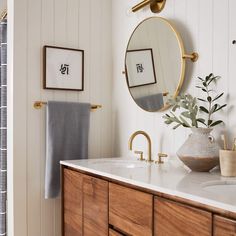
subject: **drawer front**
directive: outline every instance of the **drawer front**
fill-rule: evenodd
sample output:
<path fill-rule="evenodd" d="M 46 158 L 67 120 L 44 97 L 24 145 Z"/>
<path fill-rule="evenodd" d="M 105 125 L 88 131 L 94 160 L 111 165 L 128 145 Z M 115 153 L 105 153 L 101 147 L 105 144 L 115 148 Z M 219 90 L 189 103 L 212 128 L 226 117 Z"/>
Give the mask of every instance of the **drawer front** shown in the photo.
<path fill-rule="evenodd" d="M 118 232 L 112 229 L 109 229 L 109 236 L 123 236 L 125 235 L 121 234 Z"/>
<path fill-rule="evenodd" d="M 185 235 L 192 236 L 212 236 L 212 214 L 208 212 L 198 209 L 182 204 L 167 200 L 159 197 L 155 197 L 154 204 L 154 235 L 159 236 L 181 236 Z"/>
<path fill-rule="evenodd" d="M 84 235 L 89 236 L 103 236 L 108 235 L 108 182 L 100 179 L 84 175 L 83 180 L 83 217 L 84 231 Z"/>
<path fill-rule="evenodd" d="M 218 216 L 214 216 L 214 234 L 212 235 L 217 236 L 236 236 L 236 221 L 232 220 L 222 217 Z"/>
<path fill-rule="evenodd" d="M 152 195 L 118 185 L 117 184 L 109 183 L 109 224 L 110 224 L 124 232 L 130 235 L 140 236 L 144 236 L 152 235 L 153 223 L 153 197 Z"/>
<path fill-rule="evenodd" d="M 63 182 L 63 201 L 64 211 L 63 220 L 64 236 L 78 236 L 83 235 L 83 231 L 82 220 L 83 222 L 82 210 L 83 206 L 82 205 L 82 188 L 83 176 L 80 174 L 78 172 L 63 168 L 64 181 Z"/>

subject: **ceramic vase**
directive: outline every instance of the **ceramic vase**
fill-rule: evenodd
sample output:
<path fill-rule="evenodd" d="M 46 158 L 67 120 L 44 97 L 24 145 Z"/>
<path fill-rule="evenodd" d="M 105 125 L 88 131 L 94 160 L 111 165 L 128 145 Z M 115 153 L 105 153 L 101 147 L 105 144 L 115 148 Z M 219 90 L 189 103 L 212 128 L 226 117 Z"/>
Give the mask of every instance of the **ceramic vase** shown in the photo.
<path fill-rule="evenodd" d="M 177 154 L 180 160 L 193 171 L 202 172 L 207 172 L 209 171 L 218 165 L 219 165 L 219 153 L 220 147 L 211 135 L 212 129 L 210 128 L 192 128 L 192 134 L 190 134 L 188 138 L 178 151 Z"/>

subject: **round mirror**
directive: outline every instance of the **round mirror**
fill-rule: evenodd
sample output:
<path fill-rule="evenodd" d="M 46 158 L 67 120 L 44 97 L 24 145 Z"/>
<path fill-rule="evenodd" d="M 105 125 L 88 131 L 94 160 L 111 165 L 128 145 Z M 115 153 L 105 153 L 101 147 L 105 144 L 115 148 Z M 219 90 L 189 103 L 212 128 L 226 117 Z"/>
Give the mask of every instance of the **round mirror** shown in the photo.
<path fill-rule="evenodd" d="M 185 56 L 191 58 L 191 56 L 185 55 L 182 41 L 178 33 L 171 24 L 165 19 L 158 17 L 152 17 L 145 20 L 138 25 L 132 34 L 128 44 L 126 52 L 125 65 L 127 83 L 130 93 L 137 105 L 146 111 L 154 112 L 163 110 L 167 108 L 167 101 L 169 97 L 177 96 L 183 84 L 185 69 Z"/>

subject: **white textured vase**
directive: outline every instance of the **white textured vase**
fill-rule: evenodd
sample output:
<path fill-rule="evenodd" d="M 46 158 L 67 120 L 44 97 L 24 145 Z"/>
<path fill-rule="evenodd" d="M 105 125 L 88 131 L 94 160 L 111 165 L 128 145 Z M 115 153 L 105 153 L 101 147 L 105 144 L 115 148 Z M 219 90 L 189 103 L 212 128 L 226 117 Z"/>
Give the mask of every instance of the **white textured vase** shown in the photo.
<path fill-rule="evenodd" d="M 192 128 L 192 134 L 190 134 L 188 138 L 178 151 L 177 154 L 180 160 L 193 171 L 203 172 L 207 172 L 218 165 L 219 165 L 219 152 L 220 148 L 216 141 L 214 139 L 210 134 L 212 130 L 213 129 L 207 128 Z"/>

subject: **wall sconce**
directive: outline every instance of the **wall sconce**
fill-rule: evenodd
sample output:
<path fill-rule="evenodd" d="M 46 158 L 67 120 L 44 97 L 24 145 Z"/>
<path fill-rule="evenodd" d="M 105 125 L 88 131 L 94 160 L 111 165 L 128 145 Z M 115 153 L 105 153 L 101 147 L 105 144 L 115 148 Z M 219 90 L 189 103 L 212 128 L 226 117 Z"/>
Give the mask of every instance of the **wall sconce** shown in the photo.
<path fill-rule="evenodd" d="M 166 1 L 167 0 L 145 0 L 141 2 L 133 7 L 132 8 L 132 12 L 135 12 L 139 10 L 148 5 L 150 5 L 150 8 L 153 13 L 158 13 L 162 11 L 165 5 Z"/>

